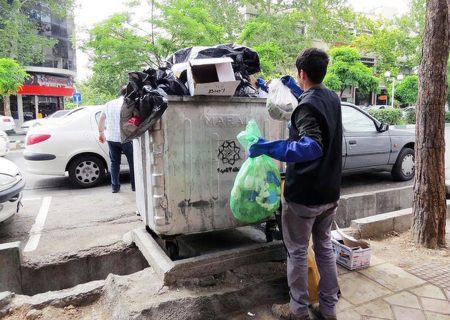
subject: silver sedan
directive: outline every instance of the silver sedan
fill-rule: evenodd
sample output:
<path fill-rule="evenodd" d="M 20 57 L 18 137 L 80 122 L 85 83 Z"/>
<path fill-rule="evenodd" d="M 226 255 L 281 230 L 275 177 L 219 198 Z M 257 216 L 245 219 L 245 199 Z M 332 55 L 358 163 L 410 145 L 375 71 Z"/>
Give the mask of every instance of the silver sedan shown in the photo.
<path fill-rule="evenodd" d="M 391 128 L 387 125 L 380 122 L 356 106 L 348 103 L 342 102 L 342 119 L 344 132 L 343 147 L 343 173 L 374 170 L 383 171 L 390 171 L 394 180 L 402 181 L 411 180 L 414 176 L 415 170 L 414 157 L 415 135 L 414 129 L 403 129 Z"/>

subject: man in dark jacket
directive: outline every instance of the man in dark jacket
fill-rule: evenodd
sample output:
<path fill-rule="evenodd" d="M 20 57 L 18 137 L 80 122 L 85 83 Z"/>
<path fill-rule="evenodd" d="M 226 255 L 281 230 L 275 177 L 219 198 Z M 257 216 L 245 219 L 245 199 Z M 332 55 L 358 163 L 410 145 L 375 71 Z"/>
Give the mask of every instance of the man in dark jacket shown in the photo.
<path fill-rule="evenodd" d="M 305 91 L 299 98 L 299 103 L 291 118 L 288 140 L 268 141 L 261 139 L 249 149 L 249 156 L 254 157 L 264 154 L 281 161 L 287 162 L 286 180 L 282 208 L 283 237 L 288 253 L 287 273 L 290 290 L 290 303 L 285 305 L 275 305 L 272 310 L 281 319 L 306 320 L 310 319 L 308 309 L 309 302 L 308 289 L 307 250 L 310 237 L 312 235 L 316 260 L 321 278 L 319 285 L 319 304 L 309 308 L 316 318 L 328 320 L 336 319 L 336 308 L 338 290 L 337 269 L 331 242 L 331 227 L 336 213 L 340 192 L 342 161 L 342 126 L 340 101 L 337 95 L 325 87 L 322 82 L 326 74 L 329 59 L 326 53 L 316 48 L 311 48 L 303 51 L 298 57 L 296 63 L 299 85 Z"/>

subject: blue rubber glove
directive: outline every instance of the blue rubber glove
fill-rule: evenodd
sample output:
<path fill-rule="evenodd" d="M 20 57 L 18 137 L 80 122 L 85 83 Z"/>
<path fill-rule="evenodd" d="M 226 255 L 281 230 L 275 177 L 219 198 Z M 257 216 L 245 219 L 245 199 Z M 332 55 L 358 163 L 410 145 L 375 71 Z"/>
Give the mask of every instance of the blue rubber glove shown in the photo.
<path fill-rule="evenodd" d="M 249 157 L 256 157 L 264 154 L 283 162 L 294 162 L 298 163 L 312 161 L 317 159 L 323 156 L 322 147 L 313 139 L 307 136 L 305 136 L 298 141 L 278 140 L 274 141 L 270 141 L 260 138 L 257 143 L 253 144 L 248 150 Z"/>
<path fill-rule="evenodd" d="M 265 81 L 261 78 L 257 78 L 256 81 L 257 86 L 267 93 L 268 93 L 269 88 L 268 87 Z"/>
<path fill-rule="evenodd" d="M 290 89 L 292 94 L 298 99 L 303 92 L 303 90 L 299 87 L 294 78 L 288 75 L 284 76 L 280 79 L 282 83 Z"/>

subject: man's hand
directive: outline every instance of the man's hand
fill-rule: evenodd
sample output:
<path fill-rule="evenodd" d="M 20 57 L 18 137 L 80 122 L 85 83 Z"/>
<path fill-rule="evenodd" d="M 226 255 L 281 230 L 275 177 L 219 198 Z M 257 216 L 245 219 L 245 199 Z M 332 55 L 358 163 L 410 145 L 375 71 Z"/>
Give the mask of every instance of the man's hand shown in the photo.
<path fill-rule="evenodd" d="M 252 158 L 265 154 L 268 151 L 267 144 L 268 141 L 262 138 L 259 138 L 259 140 L 257 142 L 250 146 L 249 150 L 248 151 L 248 156 Z"/>
<path fill-rule="evenodd" d="M 101 143 L 105 143 L 106 142 L 106 138 L 104 132 L 100 132 L 99 134 L 99 138 L 98 138 Z"/>

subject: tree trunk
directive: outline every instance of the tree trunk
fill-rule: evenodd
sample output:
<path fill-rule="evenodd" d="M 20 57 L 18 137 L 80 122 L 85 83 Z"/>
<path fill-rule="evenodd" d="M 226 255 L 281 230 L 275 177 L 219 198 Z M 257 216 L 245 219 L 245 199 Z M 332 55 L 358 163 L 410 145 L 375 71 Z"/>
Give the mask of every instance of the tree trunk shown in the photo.
<path fill-rule="evenodd" d="M 426 25 L 423 42 L 423 56 L 419 71 L 419 93 L 417 105 L 416 143 L 415 152 L 416 174 L 414 184 L 413 217 L 413 234 L 415 242 L 428 248 L 434 248 L 445 246 L 446 200 L 444 150 L 445 152 L 444 128 L 444 108 L 447 90 L 447 64 L 449 52 L 449 9 L 447 0 L 427 0 L 427 8 Z"/>
<path fill-rule="evenodd" d="M 3 97 L 4 114 L 6 116 L 12 116 L 10 106 L 10 96 L 8 95 Z"/>

